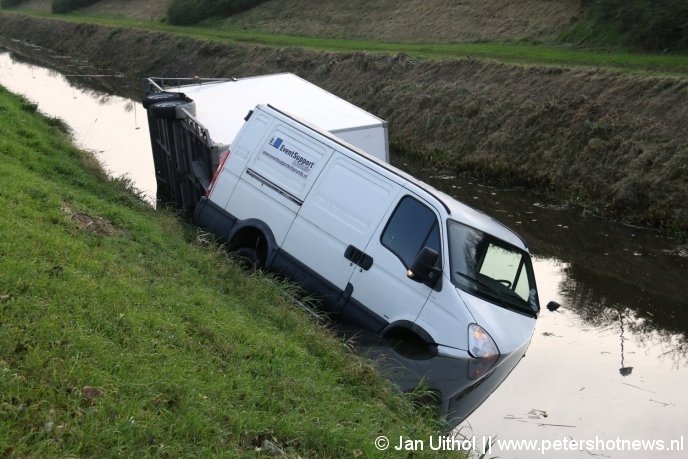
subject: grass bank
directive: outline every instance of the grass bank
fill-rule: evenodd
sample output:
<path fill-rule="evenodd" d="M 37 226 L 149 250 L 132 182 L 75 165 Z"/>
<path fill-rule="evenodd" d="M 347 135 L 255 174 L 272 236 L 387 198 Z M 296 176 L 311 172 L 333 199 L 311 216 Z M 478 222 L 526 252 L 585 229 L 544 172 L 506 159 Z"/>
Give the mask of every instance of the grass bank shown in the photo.
<path fill-rule="evenodd" d="M 267 46 L 276 48 L 289 47 L 322 51 L 345 52 L 369 52 L 385 54 L 396 54 L 402 52 L 414 57 L 435 60 L 465 58 L 484 59 L 515 64 L 566 67 L 603 68 L 644 75 L 688 75 L 688 55 L 666 55 L 642 53 L 611 52 L 575 49 L 569 46 L 537 45 L 515 42 L 441 43 L 383 42 L 385 41 L 318 37 L 278 34 L 236 28 L 222 22 L 211 22 L 204 26 L 175 26 L 160 22 L 138 20 L 119 17 L 96 17 L 77 13 L 62 15 L 23 11 L 19 12 L 2 10 L 10 13 L 23 14 L 80 23 L 148 30 L 175 34 L 181 36 L 223 43 L 237 43 Z"/>
<path fill-rule="evenodd" d="M 42 117 L 34 105 L 0 88 L 0 395 L 0 454 L 11 457 L 92 457 L 137 456 L 187 457 L 226 456 L 376 457 L 373 439 L 382 434 L 422 438 L 438 427 L 429 413 L 418 411 L 379 377 L 372 365 L 351 354 L 348 348 L 286 299 L 279 283 L 260 275 L 246 276 L 219 249 L 169 213 L 151 209 L 128 192 L 125 181 L 108 180 L 91 158 L 70 144 L 61 121 Z"/>

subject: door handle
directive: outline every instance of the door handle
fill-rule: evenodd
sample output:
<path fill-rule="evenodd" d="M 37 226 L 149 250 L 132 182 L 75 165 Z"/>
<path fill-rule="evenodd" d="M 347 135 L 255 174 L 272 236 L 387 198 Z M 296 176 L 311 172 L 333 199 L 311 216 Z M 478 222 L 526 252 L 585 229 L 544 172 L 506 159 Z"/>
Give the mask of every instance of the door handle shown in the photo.
<path fill-rule="evenodd" d="M 357 248 L 350 244 L 345 250 L 344 257 L 363 269 L 368 271 L 373 264 L 373 258 L 361 250 Z"/>

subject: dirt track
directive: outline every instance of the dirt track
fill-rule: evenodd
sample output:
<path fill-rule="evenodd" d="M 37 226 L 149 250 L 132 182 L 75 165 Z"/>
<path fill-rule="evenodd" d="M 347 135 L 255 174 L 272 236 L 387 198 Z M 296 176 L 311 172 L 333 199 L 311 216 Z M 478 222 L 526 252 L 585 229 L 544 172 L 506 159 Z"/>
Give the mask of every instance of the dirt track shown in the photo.
<path fill-rule="evenodd" d="M 688 110 L 688 79 L 648 78 L 596 71 L 514 66 L 466 59 L 440 62 L 417 61 L 406 56 L 375 56 L 363 53 L 322 53 L 293 49 L 278 49 L 208 43 L 163 34 L 74 24 L 0 14 L 0 29 L 5 37 L 29 39 L 35 43 L 115 69 L 137 78 L 147 75 L 235 77 L 289 71 L 306 78 L 390 121 L 392 148 L 441 161 L 445 168 L 478 172 L 506 182 L 549 189 L 566 198 L 596 207 L 602 213 L 688 230 Z"/>

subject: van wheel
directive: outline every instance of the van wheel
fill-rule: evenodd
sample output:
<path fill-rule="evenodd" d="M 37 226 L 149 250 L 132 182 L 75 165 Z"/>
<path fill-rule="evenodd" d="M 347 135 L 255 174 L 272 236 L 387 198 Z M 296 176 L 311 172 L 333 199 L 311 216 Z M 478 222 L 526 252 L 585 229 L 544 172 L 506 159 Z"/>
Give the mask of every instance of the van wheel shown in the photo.
<path fill-rule="evenodd" d="M 233 255 L 239 263 L 242 268 L 249 272 L 255 272 L 260 270 L 263 268 L 264 264 L 258 255 L 257 250 L 251 247 L 241 247 L 233 253 Z"/>
<path fill-rule="evenodd" d="M 404 357 L 411 360 L 426 360 L 433 357 L 430 347 L 420 336 L 405 328 L 395 328 L 385 333 L 383 337 L 388 344 L 395 352 Z"/>

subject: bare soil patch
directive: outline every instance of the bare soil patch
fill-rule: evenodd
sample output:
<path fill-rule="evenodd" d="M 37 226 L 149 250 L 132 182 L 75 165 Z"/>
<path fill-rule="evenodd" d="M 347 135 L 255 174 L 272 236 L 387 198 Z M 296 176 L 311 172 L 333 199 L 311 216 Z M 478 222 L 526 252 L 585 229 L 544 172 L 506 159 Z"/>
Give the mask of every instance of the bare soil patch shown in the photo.
<path fill-rule="evenodd" d="M 68 203 L 63 203 L 61 209 L 70 220 L 75 223 L 79 230 L 87 232 L 100 237 L 114 237 L 122 232 L 109 220 L 99 216 L 92 216 L 86 213 L 76 211 Z"/>

